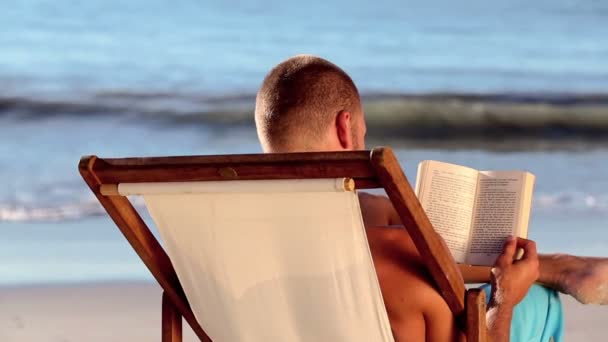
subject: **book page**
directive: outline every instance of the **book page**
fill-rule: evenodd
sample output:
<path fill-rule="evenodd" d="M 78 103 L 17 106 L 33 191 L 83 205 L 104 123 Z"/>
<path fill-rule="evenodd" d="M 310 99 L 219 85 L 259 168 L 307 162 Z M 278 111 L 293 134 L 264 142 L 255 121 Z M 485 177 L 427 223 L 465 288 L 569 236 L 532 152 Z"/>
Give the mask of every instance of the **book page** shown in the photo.
<path fill-rule="evenodd" d="M 422 206 L 435 229 L 445 241 L 456 261 L 463 264 L 467 253 L 470 236 L 470 229 L 473 213 L 478 174 L 477 170 L 457 165 L 433 161 L 425 161 L 419 164 L 416 192 Z"/>
<path fill-rule="evenodd" d="M 527 175 L 531 174 L 519 171 L 480 171 L 479 176 L 476 201 L 473 218 L 470 249 L 467 263 L 474 265 L 493 265 L 498 255 L 502 252 L 502 248 L 508 235 L 527 236 L 527 217 L 529 217 L 529 204 L 527 214 L 522 212 L 523 199 L 527 197 L 524 193 Z M 521 215 L 525 216 L 525 233 L 519 223 L 524 222 Z M 527 202 L 531 201 L 531 195 Z"/>

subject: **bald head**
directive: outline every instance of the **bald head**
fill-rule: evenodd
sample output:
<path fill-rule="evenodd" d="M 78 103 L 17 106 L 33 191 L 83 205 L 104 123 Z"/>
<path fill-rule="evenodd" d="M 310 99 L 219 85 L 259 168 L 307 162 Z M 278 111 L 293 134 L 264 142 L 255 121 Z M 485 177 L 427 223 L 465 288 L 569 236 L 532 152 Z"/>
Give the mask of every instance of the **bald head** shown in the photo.
<path fill-rule="evenodd" d="M 353 116 L 361 115 L 361 108 L 359 96 L 357 89 L 350 77 L 341 69 L 332 63 L 319 57 L 307 55 L 301 55 L 290 58 L 274 67 L 265 78 L 256 98 L 255 119 L 259 138 L 265 151 L 272 152 L 306 151 L 323 149 L 321 145 L 325 143 L 331 133 L 337 117 L 342 112 L 346 112 Z"/>

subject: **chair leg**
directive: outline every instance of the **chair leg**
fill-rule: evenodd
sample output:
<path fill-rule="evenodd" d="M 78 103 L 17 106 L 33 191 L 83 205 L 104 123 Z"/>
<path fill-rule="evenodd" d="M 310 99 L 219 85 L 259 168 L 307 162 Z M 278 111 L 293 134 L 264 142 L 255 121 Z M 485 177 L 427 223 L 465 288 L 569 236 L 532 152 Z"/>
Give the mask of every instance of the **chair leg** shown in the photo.
<path fill-rule="evenodd" d="M 163 292 L 162 299 L 162 342 L 182 342 L 182 319 L 181 315 L 177 310 L 172 301 L 170 300 L 165 292 Z"/>
<path fill-rule="evenodd" d="M 486 311 L 485 292 L 480 289 L 469 289 L 466 293 L 466 298 L 465 302 L 466 308 L 466 333 L 468 342 L 484 342 L 489 341 L 487 333 L 486 318 Z"/>

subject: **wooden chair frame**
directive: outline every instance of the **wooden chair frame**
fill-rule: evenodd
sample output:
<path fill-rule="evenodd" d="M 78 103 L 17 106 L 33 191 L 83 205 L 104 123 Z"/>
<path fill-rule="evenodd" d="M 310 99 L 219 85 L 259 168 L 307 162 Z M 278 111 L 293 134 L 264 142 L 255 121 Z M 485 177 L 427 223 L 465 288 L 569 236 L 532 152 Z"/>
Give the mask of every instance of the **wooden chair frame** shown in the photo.
<path fill-rule="evenodd" d="M 252 180 L 326 178 L 348 177 L 354 179 L 356 189 L 384 188 L 404 224 L 407 228 L 435 284 L 470 341 L 486 341 L 485 306 L 485 296 L 483 291 L 466 289 L 457 265 L 433 228 L 391 149 L 382 147 L 367 151 L 232 155 L 102 159 L 95 156 L 84 156 L 79 163 L 80 173 L 100 202 L 163 289 L 162 306 L 162 342 L 181 342 L 182 323 L 181 316 L 185 319 L 201 341 L 211 341 L 194 316 L 174 269 L 168 256 L 128 199 L 118 194 L 115 187 L 120 183 Z"/>

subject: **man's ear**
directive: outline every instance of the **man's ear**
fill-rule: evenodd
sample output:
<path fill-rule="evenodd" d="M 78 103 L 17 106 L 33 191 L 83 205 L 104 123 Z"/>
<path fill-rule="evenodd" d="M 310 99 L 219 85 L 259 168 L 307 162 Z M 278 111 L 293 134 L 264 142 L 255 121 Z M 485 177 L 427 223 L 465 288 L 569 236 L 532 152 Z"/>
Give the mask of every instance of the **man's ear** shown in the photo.
<path fill-rule="evenodd" d="M 342 110 L 338 114 L 335 121 L 337 136 L 340 144 L 343 149 L 349 150 L 353 150 L 353 146 L 352 125 L 352 116 L 350 112 Z"/>

